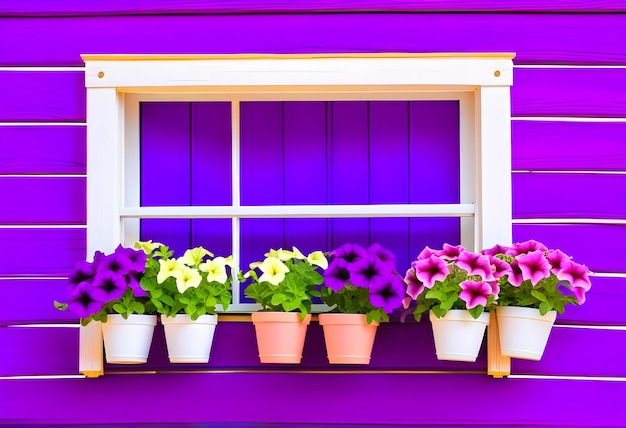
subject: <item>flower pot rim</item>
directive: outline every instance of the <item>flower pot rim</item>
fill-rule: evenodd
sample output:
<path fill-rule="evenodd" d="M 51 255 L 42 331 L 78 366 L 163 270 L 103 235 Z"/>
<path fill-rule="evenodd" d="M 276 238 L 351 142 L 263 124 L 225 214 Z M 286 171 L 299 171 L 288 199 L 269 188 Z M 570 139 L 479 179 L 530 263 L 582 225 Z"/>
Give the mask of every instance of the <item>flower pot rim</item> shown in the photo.
<path fill-rule="evenodd" d="M 318 315 L 318 320 L 320 325 L 366 325 L 377 326 L 380 324 L 374 320 L 372 323 L 367 323 L 366 315 L 364 314 L 331 313 L 322 313 Z"/>
<path fill-rule="evenodd" d="M 128 315 L 128 319 L 124 319 L 121 314 L 107 314 L 107 319 L 106 323 L 111 324 L 137 324 L 150 325 L 155 326 L 157 321 L 157 315 L 141 314 L 134 314 Z"/>
<path fill-rule="evenodd" d="M 207 314 L 199 316 L 197 320 L 191 320 L 189 315 L 185 314 L 176 314 L 172 317 L 161 315 L 160 319 L 162 324 L 182 324 L 193 323 L 215 325 L 218 323 L 218 316 L 215 314 Z"/>
<path fill-rule="evenodd" d="M 485 311 L 476 319 L 471 316 L 468 310 L 464 309 L 449 309 L 443 317 L 439 318 L 435 316 L 431 309 L 429 312 L 429 319 L 432 323 L 433 319 L 440 321 L 471 321 L 489 324 L 489 312 Z"/>
<path fill-rule="evenodd" d="M 303 323 L 307 325 L 310 323 L 312 317 L 310 313 L 306 315 L 304 319 L 300 319 L 300 312 L 291 312 L 269 311 L 260 311 L 251 313 L 251 319 L 253 323 L 276 322 L 282 322 Z"/>
<path fill-rule="evenodd" d="M 556 320 L 557 312 L 556 310 L 548 311 L 545 315 L 541 315 L 539 309 L 535 308 L 514 306 L 496 306 L 496 314 L 501 316 L 505 316 L 523 318 L 527 318 L 540 319 L 546 321 L 553 322 Z"/>

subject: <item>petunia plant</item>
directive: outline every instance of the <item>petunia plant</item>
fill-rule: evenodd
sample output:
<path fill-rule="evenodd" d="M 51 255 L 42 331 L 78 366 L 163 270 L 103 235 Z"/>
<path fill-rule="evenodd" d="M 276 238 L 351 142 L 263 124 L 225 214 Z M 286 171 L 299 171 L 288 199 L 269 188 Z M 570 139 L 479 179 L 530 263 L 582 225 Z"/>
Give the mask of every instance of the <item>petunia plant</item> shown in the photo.
<path fill-rule="evenodd" d="M 407 297 L 404 302 L 407 308 L 412 300 L 416 300 L 417 304 L 413 312 L 415 319 L 419 321 L 424 312 L 431 310 L 436 317 L 441 318 L 451 309 L 466 309 L 475 320 L 488 308 L 494 306 L 498 297 L 499 289 L 498 279 L 505 274 L 502 267 L 496 260 L 494 265 L 488 256 L 468 251 L 463 247 L 445 244 L 441 250 L 436 250 L 426 247 L 418 256 L 406 273 L 405 278 L 407 285 Z"/>
<path fill-rule="evenodd" d="M 586 299 L 586 293 L 591 287 L 587 267 L 575 262 L 567 255 L 558 249 L 554 250 L 549 249 L 543 244 L 534 240 L 514 244 L 510 247 L 498 245 L 481 252 L 488 257 L 496 268 L 498 273 L 498 283 L 500 290 L 498 306 L 513 306 L 537 308 L 543 316 L 550 311 L 555 310 L 559 313 L 563 313 L 567 304 L 583 304 Z"/>
<path fill-rule="evenodd" d="M 178 258 L 172 258 L 173 252 L 166 246 L 160 243 L 147 242 L 136 242 L 135 247 L 141 249 L 146 255 L 147 259 L 145 272 L 140 282 L 142 289 L 147 291 L 151 302 L 155 307 L 158 313 L 169 317 L 184 313 L 190 316 L 191 320 L 196 320 L 199 316 L 207 314 L 215 314 L 217 305 L 221 303 L 223 310 L 227 309 L 231 301 L 232 269 L 232 257 L 216 257 L 210 252 L 201 246 L 186 250 L 183 256 Z"/>
<path fill-rule="evenodd" d="M 368 323 L 390 320 L 388 314 L 402 305 L 405 294 L 405 284 L 395 268 L 395 257 L 393 253 L 376 243 L 366 249 L 356 244 L 347 243 L 330 252 L 330 262 L 328 268 L 324 273 L 325 283 L 321 290 L 322 301 L 333 308 L 333 312 L 353 314 L 365 314 Z"/>
<path fill-rule="evenodd" d="M 239 272 L 239 278 L 242 283 L 249 282 L 245 290 L 245 295 L 259 303 L 264 311 L 299 312 L 302 319 L 311 311 L 312 298 L 321 296 L 318 287 L 324 280 L 319 270 L 327 269 L 328 261 L 321 251 L 311 252 L 308 256 L 304 256 L 295 246 L 291 251 L 282 249 L 270 249 L 263 261 L 251 263 L 248 272 Z"/>
<path fill-rule="evenodd" d="M 106 322 L 108 314 L 120 314 L 125 318 L 132 314 L 143 314 L 149 311 L 153 310 L 146 293 L 140 286 L 140 281 L 144 274 L 146 263 L 146 256 L 143 251 L 139 251 L 119 245 L 112 254 L 105 254 L 96 250 L 92 261 L 82 261 L 75 264 L 74 269 L 70 272 L 67 284 L 69 295 L 68 303 L 54 302 L 55 307 L 60 310 L 71 310 L 80 317 L 82 325 L 86 325 L 93 320 L 97 321 Z"/>

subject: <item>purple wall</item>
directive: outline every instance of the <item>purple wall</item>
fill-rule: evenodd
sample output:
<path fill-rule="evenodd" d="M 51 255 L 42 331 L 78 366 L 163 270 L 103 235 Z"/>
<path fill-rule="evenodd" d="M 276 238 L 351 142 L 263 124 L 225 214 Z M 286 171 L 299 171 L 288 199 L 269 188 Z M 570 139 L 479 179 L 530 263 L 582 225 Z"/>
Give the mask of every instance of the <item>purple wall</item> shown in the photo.
<path fill-rule="evenodd" d="M 596 327 L 626 325 L 626 314 L 621 310 L 626 298 L 626 259 L 620 252 L 607 250 L 626 240 L 624 197 L 626 150 L 626 8 L 621 1 L 478 1 L 462 0 L 440 3 L 425 1 L 373 2 L 148 1 L 56 2 L 6 0 L 0 6 L 0 194 L 0 242 L 5 250 L 0 265 L 0 292 L 5 299 L 0 316 L 0 423 L 279 422 L 482 425 L 626 426 L 626 415 L 618 398 L 626 396 L 626 370 L 623 363 L 626 331 Z M 311 325 L 302 367 L 261 367 L 257 364 L 250 323 L 224 323 L 219 326 L 211 363 L 185 368 L 168 364 L 166 358 L 159 329 L 146 367 L 106 367 L 107 375 L 98 379 L 43 379 L 44 375 L 77 374 L 78 329 L 68 327 L 8 327 L 20 323 L 76 322 L 72 315 L 53 310 L 51 301 L 64 298 L 64 276 L 73 263 L 85 257 L 85 90 L 80 53 L 185 53 L 428 52 L 516 52 L 512 101 L 512 141 L 514 240 L 534 238 L 566 251 L 604 277 L 594 277 L 587 303 L 560 316 L 542 362 L 514 361 L 512 371 L 518 378 L 496 380 L 485 376 L 485 349 L 476 363 L 448 363 L 435 360 L 429 323 L 381 326 L 370 368 L 343 374 L 326 363 L 318 324 Z M 283 191 L 275 204 L 421 201 L 432 196 L 413 186 L 456 160 L 420 144 L 422 134 L 455 144 L 437 120 L 452 113 L 413 103 L 264 103 L 242 107 L 242 154 L 248 163 L 260 162 L 259 148 L 277 143 L 288 160 L 304 141 L 312 151 L 305 164 L 286 163 L 259 171 L 263 179 L 282 183 Z M 207 193 L 193 184 L 209 175 L 225 190 L 230 184 L 229 110 L 219 103 L 143 104 L 144 181 L 157 173 L 159 145 L 177 140 L 177 161 L 188 168 L 171 168 L 172 184 L 188 186 L 165 200 L 145 189 L 142 204 L 229 204 L 229 192 Z M 315 231 L 301 247 L 332 246 L 368 231 L 368 239 L 395 236 L 390 243 L 404 259 L 425 243 L 454 240 L 455 222 L 395 219 L 391 222 L 306 219 L 247 220 L 241 229 L 275 231 L 248 235 L 244 246 L 257 255 L 275 238 L 277 246 L 301 241 L 303 230 Z M 181 248 L 208 242 L 215 253 L 231 252 L 228 220 L 150 220 L 142 223 L 142 233 Z M 325 192 L 301 194 L 286 178 L 297 174 L 328 176 Z M 365 186 L 351 191 L 341 178 L 346 169 L 335 161 L 349 154 L 354 157 L 353 172 Z M 395 156 L 408 153 L 410 163 L 394 169 L 397 178 L 385 173 Z M 453 176 L 439 189 L 453 202 L 458 195 Z M 260 203 L 244 185 L 243 201 Z M 217 403 L 207 410 L 206 395 L 215 396 Z M 432 161 L 418 168 L 422 153 Z M 252 398 L 257 392 L 273 400 Z M 491 397 L 518 397 L 504 402 Z M 168 412 L 143 411 L 168 407 Z"/>

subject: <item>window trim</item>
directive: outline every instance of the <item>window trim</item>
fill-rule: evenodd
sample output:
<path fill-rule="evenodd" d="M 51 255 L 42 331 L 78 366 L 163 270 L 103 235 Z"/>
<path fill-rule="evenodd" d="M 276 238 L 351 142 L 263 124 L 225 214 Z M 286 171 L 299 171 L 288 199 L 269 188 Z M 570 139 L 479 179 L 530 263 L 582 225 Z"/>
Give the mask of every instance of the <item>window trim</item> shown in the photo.
<path fill-rule="evenodd" d="M 290 211 L 284 218 L 303 216 L 337 217 L 357 214 L 372 217 L 392 214 L 400 216 L 457 216 L 461 218 L 461 244 L 475 250 L 497 244 L 510 244 L 512 239 L 510 92 L 513 74 L 512 53 L 431 53 L 427 54 L 373 53 L 368 54 L 150 55 L 83 55 L 87 93 L 87 251 L 88 257 L 97 250 L 110 252 L 121 242 L 128 246 L 139 238 L 139 218 L 204 218 L 231 217 L 233 221 L 233 255 L 239 255 L 239 217 L 276 217 L 268 207 L 241 207 L 239 203 L 239 101 L 458 100 L 460 109 L 461 204 L 424 205 L 334 206 L 316 206 L 280 207 Z M 231 207 L 139 207 L 139 105 L 140 101 L 230 101 L 232 106 L 233 163 L 232 168 L 233 201 Z M 234 284 L 232 311 L 251 311 L 254 305 L 240 305 L 238 284 Z M 93 370 L 81 368 L 83 372 L 101 371 L 102 360 L 100 356 L 100 367 Z M 81 353 L 96 351 L 84 349 L 81 330 Z"/>

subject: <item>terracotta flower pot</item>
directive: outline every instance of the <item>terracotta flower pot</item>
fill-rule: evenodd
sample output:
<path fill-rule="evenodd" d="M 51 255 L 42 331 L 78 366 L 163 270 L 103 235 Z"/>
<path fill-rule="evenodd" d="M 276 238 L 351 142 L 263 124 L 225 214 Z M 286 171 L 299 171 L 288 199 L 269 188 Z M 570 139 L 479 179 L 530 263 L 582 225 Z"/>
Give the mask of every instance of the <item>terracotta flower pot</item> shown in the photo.
<path fill-rule="evenodd" d="M 156 315 L 141 315 L 137 314 L 129 315 L 127 320 L 118 314 L 111 314 L 107 316 L 107 322 L 102 323 L 102 329 L 106 359 L 108 363 L 123 364 L 131 364 L 146 363 L 149 352 L 156 323 Z"/>
<path fill-rule="evenodd" d="M 161 319 L 164 329 L 169 359 L 171 363 L 208 363 L 214 336 L 215 329 L 218 321 L 217 315 L 203 315 L 194 321 L 190 319 L 189 315 L 183 314 L 178 314 L 173 317 L 162 316 Z"/>
<path fill-rule="evenodd" d="M 309 314 L 301 321 L 299 313 L 289 312 L 256 312 L 251 314 L 256 333 L 258 350 L 261 363 L 299 364 L 301 362 L 306 332 L 312 316 Z"/>
<path fill-rule="evenodd" d="M 478 319 L 474 319 L 467 310 L 448 310 L 444 317 L 438 318 L 430 311 L 429 318 L 431 322 L 432 326 L 437 357 L 439 360 L 460 361 L 474 362 L 478 355 L 483 340 L 485 329 L 489 322 L 489 314 L 486 312 L 480 315 Z"/>
<path fill-rule="evenodd" d="M 556 319 L 556 311 L 551 311 L 542 316 L 538 309 L 521 307 L 507 306 L 496 307 L 496 314 L 498 321 L 501 352 L 503 355 L 515 358 L 532 360 L 537 361 L 541 359 L 544 351 L 553 325 Z"/>
<path fill-rule="evenodd" d="M 360 314 L 350 314 L 335 313 L 331 314 L 319 314 L 319 322 L 323 327 L 324 335 L 328 358 L 330 364 L 369 364 L 376 333 L 379 323 L 375 322 L 368 324 L 366 320 L 366 315 Z"/>

